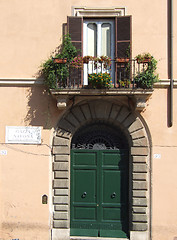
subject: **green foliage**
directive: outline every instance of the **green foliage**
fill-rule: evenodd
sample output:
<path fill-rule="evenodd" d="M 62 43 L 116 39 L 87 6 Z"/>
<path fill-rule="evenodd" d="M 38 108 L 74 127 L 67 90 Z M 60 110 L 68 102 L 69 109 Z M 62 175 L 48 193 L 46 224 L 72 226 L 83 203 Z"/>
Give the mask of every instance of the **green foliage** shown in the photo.
<path fill-rule="evenodd" d="M 120 87 L 128 88 L 131 82 L 129 79 L 124 79 L 126 80 L 119 80 L 119 83 Z"/>
<path fill-rule="evenodd" d="M 153 84 L 159 80 L 158 74 L 155 73 L 155 72 L 157 68 L 157 60 L 155 60 L 153 56 L 150 56 L 150 62 L 148 64 L 147 68 L 141 72 L 140 72 L 135 76 L 134 80 L 137 85 L 137 87 L 143 88 L 144 89 L 149 88 L 153 88 Z"/>
<path fill-rule="evenodd" d="M 83 69 L 84 63 L 88 64 L 89 62 L 90 61 L 94 63 L 94 69 L 96 69 L 104 67 L 106 69 L 108 69 L 111 65 L 111 58 L 107 56 L 94 57 L 90 56 L 86 56 L 82 57 L 83 56 L 78 56 L 76 57 L 75 57 L 71 63 L 71 66 L 76 68 L 80 68 Z"/>
<path fill-rule="evenodd" d="M 129 45 L 126 50 L 126 54 L 124 60 L 128 59 L 128 61 L 123 62 L 123 67 L 122 71 L 121 68 L 119 69 L 118 76 L 120 76 L 119 74 L 121 73 L 121 79 L 118 79 L 120 89 L 121 88 L 129 88 L 131 82 L 130 79 L 130 45 Z"/>
<path fill-rule="evenodd" d="M 126 50 L 126 58 L 130 58 L 130 43 Z"/>
<path fill-rule="evenodd" d="M 71 63 L 71 67 L 73 67 L 78 69 L 80 69 L 78 68 L 83 69 L 83 65 L 84 61 L 83 63 L 83 57 L 79 56 L 76 56 Z"/>
<path fill-rule="evenodd" d="M 89 74 L 88 78 L 89 84 L 92 86 L 90 87 L 97 88 L 110 88 L 111 86 L 112 80 L 111 82 L 111 77 L 109 73 L 91 73 L 93 74 Z"/>
<path fill-rule="evenodd" d="M 144 61 L 149 59 L 150 62 L 152 56 L 151 55 L 150 53 L 144 53 L 142 54 L 138 54 L 135 58 L 137 61 L 138 62 L 140 63 Z"/>
<path fill-rule="evenodd" d="M 61 54 L 59 56 L 55 56 L 57 57 L 60 58 L 58 57 L 63 58 L 67 58 L 67 62 L 71 63 L 70 62 L 74 59 L 73 58 L 77 56 L 77 49 L 73 45 L 71 41 L 71 39 L 69 35 L 70 34 L 66 34 L 64 37 L 63 43 L 62 50 Z"/>
<path fill-rule="evenodd" d="M 55 55 L 54 58 L 61 58 L 59 59 L 67 58 L 67 64 L 62 64 L 54 63 L 52 55 L 46 62 L 45 61 L 42 65 L 41 73 L 43 74 L 45 80 L 44 81 L 45 85 L 50 89 L 54 89 L 57 88 L 57 84 L 59 81 L 61 86 L 62 85 L 63 86 L 66 82 L 68 75 L 69 77 L 69 72 L 68 65 L 74 58 L 77 54 L 77 52 L 76 48 L 72 44 L 70 36 L 68 34 L 64 36 L 61 52 Z"/>

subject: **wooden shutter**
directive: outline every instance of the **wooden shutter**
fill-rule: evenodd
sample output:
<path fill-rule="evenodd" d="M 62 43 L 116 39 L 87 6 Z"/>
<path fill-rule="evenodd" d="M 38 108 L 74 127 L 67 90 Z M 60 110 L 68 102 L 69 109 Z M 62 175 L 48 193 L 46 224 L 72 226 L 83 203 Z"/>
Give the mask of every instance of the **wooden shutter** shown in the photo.
<path fill-rule="evenodd" d="M 67 21 L 68 33 L 69 33 L 73 44 L 76 48 L 78 51 L 78 55 L 82 55 L 83 39 L 83 18 L 81 17 L 68 17 Z"/>
<path fill-rule="evenodd" d="M 116 48 L 116 58 L 125 58 L 129 55 L 130 60 L 131 59 L 132 47 L 132 30 L 131 32 L 132 24 L 132 17 L 130 16 L 123 16 L 119 17 L 116 17 L 115 22 L 115 26 Z M 122 67 L 117 63 L 116 64 L 116 78 L 119 79 L 119 75 L 120 71 L 124 71 L 125 70 L 120 68 Z M 117 81 L 116 82 L 117 84 Z"/>
<path fill-rule="evenodd" d="M 131 28 L 131 16 L 123 16 L 121 17 L 116 17 L 116 57 L 123 58 L 127 57 L 126 56 L 126 52 L 129 46 L 130 46 L 130 56 L 131 54 L 131 43 L 132 39 Z"/>
<path fill-rule="evenodd" d="M 69 34 L 71 38 L 72 44 L 76 47 L 78 55 L 82 56 L 83 42 L 83 18 L 81 17 L 77 17 L 69 16 L 67 19 L 67 29 Z M 73 67 L 70 71 L 69 85 L 73 86 L 74 87 L 83 85 L 83 71 L 79 69 L 75 69 Z"/>

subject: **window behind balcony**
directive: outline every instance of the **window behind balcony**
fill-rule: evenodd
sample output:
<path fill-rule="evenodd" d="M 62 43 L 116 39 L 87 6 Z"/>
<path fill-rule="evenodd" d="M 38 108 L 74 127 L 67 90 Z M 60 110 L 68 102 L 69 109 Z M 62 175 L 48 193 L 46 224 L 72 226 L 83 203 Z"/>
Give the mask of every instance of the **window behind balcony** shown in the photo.
<path fill-rule="evenodd" d="M 83 25 L 83 56 L 88 56 L 86 55 L 98 57 L 103 56 L 107 56 L 111 58 L 112 59 L 114 59 L 115 51 L 115 43 L 114 45 L 115 33 L 114 20 L 106 19 L 85 19 Z M 85 65 L 84 68 L 84 84 L 87 85 L 88 83 L 87 76 L 89 75 L 86 73 L 101 72 L 110 72 L 110 73 L 112 77 L 112 81 L 114 81 L 114 62 L 112 63 L 111 68 L 112 69 L 104 69 L 103 65 L 98 67 L 100 68 L 94 69 L 93 68 L 93 63 L 91 62 L 90 61 L 89 65 Z"/>
<path fill-rule="evenodd" d="M 85 55 L 96 56 L 100 56 L 102 55 L 111 57 L 113 63 L 111 67 L 111 72 L 112 78 L 114 83 L 117 84 L 119 75 L 119 66 L 114 60 L 117 58 L 123 58 L 127 57 L 127 49 L 129 52 L 128 54 L 131 59 L 131 16 L 120 16 L 122 17 L 104 18 L 106 19 L 100 18 L 94 18 L 92 19 L 80 17 L 68 17 L 67 27 L 68 25 L 68 31 L 71 36 L 72 42 L 78 50 L 80 55 L 85 56 Z M 79 75 L 81 76 L 81 84 L 87 84 L 87 76 L 88 69 L 85 65 L 84 74 Z"/>
<path fill-rule="evenodd" d="M 108 20 L 98 20 L 95 19 L 91 20 L 84 20 L 84 28 L 83 55 L 98 56 L 104 55 L 106 56 L 113 57 L 114 55 L 114 21 Z"/>

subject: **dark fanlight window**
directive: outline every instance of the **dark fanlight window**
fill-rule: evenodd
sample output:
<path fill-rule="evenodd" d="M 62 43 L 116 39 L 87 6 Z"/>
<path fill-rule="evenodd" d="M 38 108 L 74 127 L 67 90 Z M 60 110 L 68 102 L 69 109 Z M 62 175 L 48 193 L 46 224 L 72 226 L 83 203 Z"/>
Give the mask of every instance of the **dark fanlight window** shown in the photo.
<path fill-rule="evenodd" d="M 121 129 L 103 123 L 99 123 L 97 124 L 92 124 L 83 127 L 76 132 L 72 140 L 71 147 L 73 149 L 85 149 L 104 150 L 111 150 L 128 149 L 127 139 L 121 130 Z"/>

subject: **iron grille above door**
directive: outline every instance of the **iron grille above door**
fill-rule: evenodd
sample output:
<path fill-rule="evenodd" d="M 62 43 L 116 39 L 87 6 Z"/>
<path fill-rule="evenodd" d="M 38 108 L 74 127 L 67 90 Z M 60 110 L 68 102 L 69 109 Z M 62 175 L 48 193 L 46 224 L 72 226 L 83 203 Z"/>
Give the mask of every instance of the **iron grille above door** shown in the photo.
<path fill-rule="evenodd" d="M 72 140 L 71 147 L 73 149 L 84 149 L 107 150 L 111 149 L 113 150 L 124 149 L 128 149 L 128 145 L 125 137 L 121 130 L 119 128 L 110 126 L 102 123 L 97 123 L 99 124 L 92 124 L 88 126 L 81 128 L 74 136 Z"/>

